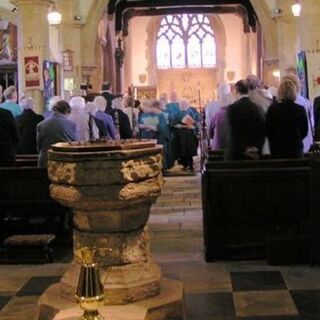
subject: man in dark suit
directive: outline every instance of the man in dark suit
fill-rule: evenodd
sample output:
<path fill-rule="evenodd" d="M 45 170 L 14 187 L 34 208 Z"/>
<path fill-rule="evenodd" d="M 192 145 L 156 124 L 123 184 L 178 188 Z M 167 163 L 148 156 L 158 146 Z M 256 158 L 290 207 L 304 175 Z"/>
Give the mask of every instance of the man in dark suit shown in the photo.
<path fill-rule="evenodd" d="M 22 114 L 16 118 L 17 127 L 19 136 L 19 142 L 16 148 L 16 154 L 37 154 L 36 139 L 36 127 L 38 123 L 45 119 L 44 117 L 35 113 L 34 110 L 35 104 L 33 99 L 29 97 L 21 99 L 20 105 L 23 110 Z"/>
<path fill-rule="evenodd" d="M 37 126 L 37 147 L 39 152 L 38 163 L 38 167 L 47 167 L 47 152 L 51 145 L 60 142 L 74 141 L 77 140 L 76 131 L 76 124 L 67 118 L 67 114 L 70 113 L 70 105 L 66 101 L 62 100 L 56 103 L 53 108 L 53 112 L 51 116 L 41 122 Z"/>
<path fill-rule="evenodd" d="M 248 95 L 249 89 L 247 80 L 241 80 L 236 83 L 235 88 L 239 100 L 228 107 L 227 113 L 230 129 L 230 139 L 227 150 L 226 157 L 227 160 L 243 160 L 256 159 L 260 157 L 262 148 L 265 138 L 265 116 L 263 108 L 250 101 Z"/>
<path fill-rule="evenodd" d="M 0 108 L 0 166 L 11 166 L 15 164 L 15 147 L 18 141 L 18 135 L 14 117 L 11 112 L 5 109 Z"/>
<path fill-rule="evenodd" d="M 112 101 L 116 98 L 124 96 L 121 94 L 116 94 L 116 95 L 111 93 L 111 84 L 108 82 L 102 84 L 102 88 L 101 95 L 107 100 L 107 104 L 105 112 L 109 114 L 111 114 L 112 110 Z"/>
<path fill-rule="evenodd" d="M 316 96 L 318 97 L 315 97 L 313 106 L 314 112 L 314 127 L 317 134 L 316 135 L 316 140 L 319 140 L 320 138 L 319 133 L 320 129 L 319 125 L 320 119 L 320 96 Z"/>

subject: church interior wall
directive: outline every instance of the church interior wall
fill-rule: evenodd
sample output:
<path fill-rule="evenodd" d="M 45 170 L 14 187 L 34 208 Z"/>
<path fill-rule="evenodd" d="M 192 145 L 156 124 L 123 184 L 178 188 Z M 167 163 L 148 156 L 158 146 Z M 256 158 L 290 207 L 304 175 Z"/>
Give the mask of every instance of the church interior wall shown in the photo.
<path fill-rule="evenodd" d="M 219 83 L 225 81 L 229 81 L 233 82 L 245 76 L 248 70 L 256 71 L 256 66 L 253 65 L 257 62 L 256 53 L 252 52 L 256 49 L 256 35 L 249 36 L 249 47 L 244 48 L 242 43 L 246 43 L 246 36 L 243 31 L 243 26 L 241 18 L 233 14 L 224 14 L 218 16 L 220 21 L 216 24 L 218 30 L 214 30 L 216 34 L 217 48 L 217 69 L 215 73 L 216 77 L 215 83 Z M 126 40 L 126 60 L 130 60 L 125 65 L 125 89 L 132 84 L 135 86 L 153 86 L 157 84 L 157 78 L 155 74 L 156 65 L 155 52 L 155 46 L 156 32 L 158 17 L 136 17 L 130 20 L 129 29 L 129 34 Z M 251 59 L 247 59 L 248 53 L 251 52 Z M 226 78 L 229 74 L 229 79 Z"/>
<path fill-rule="evenodd" d="M 79 16 L 82 19 L 86 19 L 90 10 L 95 3 L 97 1 L 93 0 L 87 0 L 83 1 L 79 0 L 75 0 L 75 14 Z M 105 2 L 107 2 L 106 0 Z"/>
<path fill-rule="evenodd" d="M 136 17 L 131 19 L 129 27 L 129 33 L 128 37 L 130 40 L 126 42 L 127 46 L 126 51 L 127 54 L 125 58 L 131 60 L 130 66 L 131 66 L 130 70 L 125 70 L 125 85 L 132 84 L 135 86 L 154 85 L 151 80 L 148 76 L 148 59 L 147 55 L 148 37 L 148 32 L 151 32 L 148 28 L 151 19 L 155 19 L 150 17 Z M 143 83 L 139 79 L 139 75 L 144 74 L 146 75 L 146 79 Z"/>
<path fill-rule="evenodd" d="M 311 97 L 320 93 L 320 85 L 317 80 L 320 73 L 320 67 L 318 62 L 320 57 L 320 39 L 318 35 L 318 19 L 320 12 L 320 5 L 319 0 L 301 0 L 302 10 L 300 18 L 293 17 L 291 13 L 292 0 L 251 0 L 257 14 L 261 26 L 264 42 L 264 50 L 261 64 L 270 63 L 272 67 L 280 69 L 281 75 L 285 74 L 287 68 L 296 64 L 296 54 L 301 50 L 307 51 L 309 70 L 309 85 Z M 71 42 L 75 40 L 72 45 L 77 51 L 75 59 L 75 71 L 71 74 L 77 78 L 77 86 L 84 78 L 80 66 L 94 66 L 91 77 L 91 82 L 93 86 L 93 91 L 98 91 L 104 78 L 102 67 L 102 51 L 98 44 L 97 31 L 99 20 L 105 10 L 108 0 L 72 0 L 73 6 L 72 16 L 65 12 L 64 6 L 65 0 L 56 0 L 57 5 L 63 16 L 73 20 L 75 15 L 81 16 L 79 29 L 69 29 Z M 219 15 L 224 26 L 227 40 L 225 50 L 224 79 L 228 79 L 234 72 L 234 79 L 242 78 L 249 71 L 254 73 L 258 61 L 255 55 L 257 43 L 256 34 L 252 33 L 247 40 L 242 30 L 242 22 L 240 18 L 232 15 Z M 126 41 L 126 58 L 124 70 L 124 83 L 126 89 L 130 84 L 138 85 L 154 85 L 156 82 L 147 51 L 149 30 L 145 29 L 149 24 L 151 17 L 140 17 L 131 19 L 129 30 L 129 35 Z M 33 27 L 35 19 L 31 19 L 30 15 L 40 15 L 29 9 L 28 14 L 28 19 L 24 19 L 23 26 L 19 26 L 18 18 L 22 13 L 22 9 L 15 12 L 10 12 L 14 6 L 9 0 L 2 0 L 0 6 L 0 14 L 2 19 L 7 19 L 19 27 L 24 35 L 24 42 L 26 42 Z M 61 64 L 62 60 L 61 53 L 63 46 L 61 41 L 61 27 L 49 27 L 49 49 L 47 55 L 45 48 L 41 54 L 48 58 Z M 37 41 L 37 37 L 45 31 L 45 19 L 36 21 L 37 29 L 41 28 L 42 32 L 31 37 L 35 45 Z M 108 44 L 114 53 L 116 38 L 112 37 L 112 41 Z M 114 21 L 109 21 L 110 33 L 114 36 Z M 23 76 L 20 71 L 19 82 L 23 89 Z M 274 9 L 281 9 L 281 14 L 275 15 Z M 240 52 L 239 59 L 233 57 Z M 46 43 L 45 39 L 41 39 L 42 45 Z M 61 74 L 61 82 L 63 82 L 63 74 Z M 32 96 L 32 90 L 28 90 Z"/>
<path fill-rule="evenodd" d="M 226 35 L 225 64 L 225 70 L 224 81 L 229 81 L 233 82 L 244 77 L 249 67 L 247 64 L 247 52 L 246 47 L 246 36 L 243 31 L 243 26 L 241 18 L 233 14 L 225 14 L 220 16 L 221 20 L 224 26 L 225 31 Z M 231 72 L 234 74 L 234 77 L 227 79 L 227 74 Z M 219 43 L 216 44 L 219 46 Z"/>
<path fill-rule="evenodd" d="M 60 63 L 62 62 L 61 55 L 59 48 L 59 29 L 55 26 L 49 26 L 49 45 L 50 43 L 49 52 L 49 60 L 54 61 Z"/>

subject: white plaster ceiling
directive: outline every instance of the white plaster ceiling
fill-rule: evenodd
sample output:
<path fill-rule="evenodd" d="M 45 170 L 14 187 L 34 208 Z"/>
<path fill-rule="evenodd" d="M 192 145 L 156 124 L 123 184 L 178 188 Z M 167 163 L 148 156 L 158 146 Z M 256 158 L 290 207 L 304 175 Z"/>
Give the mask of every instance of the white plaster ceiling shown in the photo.
<path fill-rule="evenodd" d="M 11 11 L 15 6 L 9 1 L 11 0 L 0 0 L 0 7 L 4 8 Z"/>
<path fill-rule="evenodd" d="M 79 10 L 78 14 L 85 18 L 85 20 L 89 13 L 89 12 L 94 1 L 95 0 L 79 0 L 79 4 L 78 6 Z M 109 1 L 106 1 L 106 5 L 107 3 Z"/>

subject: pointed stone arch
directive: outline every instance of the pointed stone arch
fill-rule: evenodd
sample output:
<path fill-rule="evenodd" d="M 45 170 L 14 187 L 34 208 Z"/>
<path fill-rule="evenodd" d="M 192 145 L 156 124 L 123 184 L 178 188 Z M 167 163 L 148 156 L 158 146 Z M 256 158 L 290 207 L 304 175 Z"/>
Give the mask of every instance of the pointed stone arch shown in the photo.
<path fill-rule="evenodd" d="M 83 50 L 82 63 L 85 64 L 94 64 L 98 65 L 97 60 L 96 62 L 95 46 L 96 37 L 88 36 L 96 33 L 100 17 L 107 8 L 108 2 L 113 2 L 115 7 L 119 1 L 122 5 L 126 0 L 117 1 L 115 0 L 106 1 L 108 0 L 94 0 L 87 19 L 87 22 L 83 29 L 82 38 L 82 46 L 88 49 Z M 271 19 L 269 9 L 264 0 L 248 0 L 253 8 L 260 24 L 263 36 L 265 40 L 265 59 L 272 59 L 277 58 L 278 51 L 277 42 L 277 30 L 275 21 Z M 221 0 L 220 3 L 230 4 L 232 0 Z M 167 2 L 172 4 L 172 0 Z M 177 2 L 173 3 L 176 7 Z"/>
<path fill-rule="evenodd" d="M 265 49 L 266 59 L 273 59 L 277 58 L 278 52 L 277 35 L 276 22 L 271 18 L 268 6 L 267 5 L 264 0 L 250 0 L 254 8 L 256 13 L 262 30 L 263 36 L 265 40 Z"/>

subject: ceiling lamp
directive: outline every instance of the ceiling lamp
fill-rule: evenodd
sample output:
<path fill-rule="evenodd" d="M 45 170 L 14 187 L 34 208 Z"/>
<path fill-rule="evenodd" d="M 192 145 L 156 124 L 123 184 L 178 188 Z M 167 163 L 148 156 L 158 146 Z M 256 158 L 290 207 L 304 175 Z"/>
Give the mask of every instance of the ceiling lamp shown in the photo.
<path fill-rule="evenodd" d="M 48 21 L 50 25 L 57 25 L 61 23 L 62 18 L 60 13 L 58 11 L 55 2 L 52 2 L 52 6 L 51 4 L 48 15 Z"/>
<path fill-rule="evenodd" d="M 301 10 L 301 5 L 299 0 L 295 0 L 295 2 L 291 7 L 291 9 L 293 16 L 297 16 L 296 17 L 300 16 Z"/>

